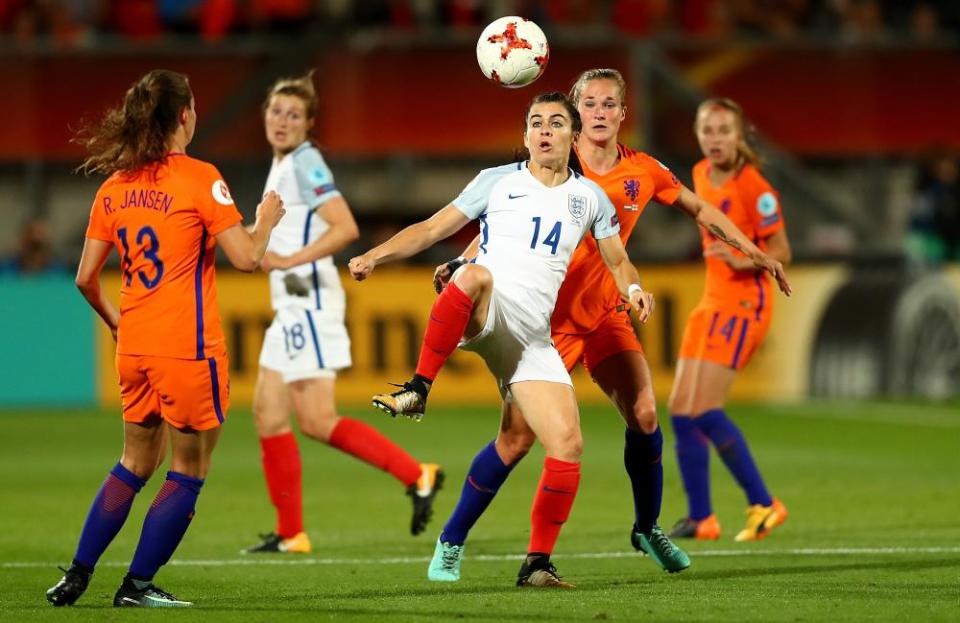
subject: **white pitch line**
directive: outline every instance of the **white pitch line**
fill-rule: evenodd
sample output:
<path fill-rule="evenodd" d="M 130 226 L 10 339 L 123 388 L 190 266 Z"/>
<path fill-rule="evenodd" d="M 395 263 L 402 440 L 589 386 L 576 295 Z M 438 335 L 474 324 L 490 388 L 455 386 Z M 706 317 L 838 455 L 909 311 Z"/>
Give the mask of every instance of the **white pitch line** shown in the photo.
<path fill-rule="evenodd" d="M 902 554 L 960 554 L 960 547 L 887 547 L 883 548 L 822 548 L 706 550 L 689 552 L 692 558 L 707 557 L 769 556 L 850 556 L 859 555 L 872 556 Z M 214 560 L 192 560 L 174 559 L 167 564 L 174 566 L 278 566 L 327 566 L 419 564 L 429 562 L 431 557 L 351 558 L 312 558 L 306 557 L 286 558 L 253 555 L 241 558 Z M 564 553 L 557 556 L 562 559 L 637 558 L 637 552 L 607 552 Z M 1 562 L 0 568 L 13 569 L 55 567 L 57 562 Z M 515 554 L 505 555 L 481 554 L 466 557 L 471 560 L 496 562 L 520 560 L 524 556 Z M 101 563 L 101 566 L 116 567 L 128 566 L 128 562 L 110 561 Z"/>

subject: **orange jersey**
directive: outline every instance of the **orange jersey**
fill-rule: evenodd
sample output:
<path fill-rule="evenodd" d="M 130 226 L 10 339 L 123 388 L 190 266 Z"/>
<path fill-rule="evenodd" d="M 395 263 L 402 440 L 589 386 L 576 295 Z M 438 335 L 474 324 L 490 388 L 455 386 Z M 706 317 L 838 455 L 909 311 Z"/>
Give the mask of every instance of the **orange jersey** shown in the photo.
<path fill-rule="evenodd" d="M 705 159 L 696 164 L 693 169 L 694 188 L 697 194 L 723 211 L 736 226 L 761 249 L 766 249 L 765 239 L 784 228 L 784 222 L 778 195 L 753 165 L 745 165 L 722 185 L 716 188 L 708 178 L 710 163 Z M 772 283 L 766 274 L 749 271 L 734 271 L 721 258 L 709 257 L 706 261 L 706 284 L 703 300 L 712 304 L 753 312 L 757 320 L 771 308 L 773 289 Z M 701 228 L 703 249 L 717 241 L 715 237 Z"/>
<path fill-rule="evenodd" d="M 159 356 L 203 360 L 226 352 L 217 301 L 214 267 L 215 257 L 215 236 L 243 220 L 220 174 L 213 165 L 179 154 L 171 154 L 157 167 L 155 179 L 147 169 L 130 176 L 116 172 L 100 187 L 93 204 L 86 236 L 91 239 L 112 242 L 121 256 L 122 271 L 117 352 L 121 354 Z"/>
<path fill-rule="evenodd" d="M 617 287 L 602 258 L 594 238 L 588 232 L 575 251 L 568 268 L 567 274 L 559 293 L 552 319 L 553 333 L 588 333 L 622 303 Z M 637 220 L 649 201 L 653 199 L 665 205 L 673 205 L 683 187 L 673 173 L 653 157 L 618 144 L 620 159 L 616 166 L 604 175 L 593 172 L 580 160 L 584 175 L 602 187 L 615 207 L 620 225 L 620 236 L 625 245 L 635 227 Z"/>

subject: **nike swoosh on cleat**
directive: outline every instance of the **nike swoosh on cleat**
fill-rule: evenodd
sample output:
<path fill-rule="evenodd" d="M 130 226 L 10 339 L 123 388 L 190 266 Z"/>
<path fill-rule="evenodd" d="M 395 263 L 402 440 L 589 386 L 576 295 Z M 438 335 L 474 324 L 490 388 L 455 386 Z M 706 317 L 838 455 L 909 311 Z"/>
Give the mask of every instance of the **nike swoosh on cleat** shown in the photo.
<path fill-rule="evenodd" d="M 510 199 L 514 199 L 518 198 L 525 197 L 528 195 L 526 194 L 521 194 L 515 195 L 509 192 L 508 197 Z"/>

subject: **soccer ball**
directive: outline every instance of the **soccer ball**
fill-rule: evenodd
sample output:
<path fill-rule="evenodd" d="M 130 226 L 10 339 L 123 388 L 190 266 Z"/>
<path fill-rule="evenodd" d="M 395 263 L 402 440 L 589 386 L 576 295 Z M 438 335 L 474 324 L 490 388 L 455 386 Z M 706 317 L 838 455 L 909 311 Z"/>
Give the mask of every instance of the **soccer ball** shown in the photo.
<path fill-rule="evenodd" d="M 549 59 L 549 47 L 543 31 L 533 22 L 522 17 L 508 16 L 499 18 L 488 25 L 481 34 L 477 43 L 476 53 L 479 66 L 486 77 L 499 85 L 511 88 L 518 88 L 532 83 L 543 74 Z"/>

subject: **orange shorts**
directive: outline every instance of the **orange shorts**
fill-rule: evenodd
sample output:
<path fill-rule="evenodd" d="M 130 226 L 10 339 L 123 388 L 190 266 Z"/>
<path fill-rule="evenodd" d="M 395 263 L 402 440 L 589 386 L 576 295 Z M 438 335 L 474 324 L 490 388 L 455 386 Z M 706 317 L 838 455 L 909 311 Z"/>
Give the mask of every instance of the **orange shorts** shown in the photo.
<path fill-rule="evenodd" d="M 144 355 L 129 355 L 117 354 L 116 363 L 120 384 L 124 422 L 141 423 L 153 416 L 158 415 L 177 429 L 205 430 L 215 428 L 223 423 L 229 404 L 228 358 L 224 355 L 201 360 L 194 360 Z"/>
<path fill-rule="evenodd" d="M 749 362 L 766 335 L 770 325 L 770 315 L 766 314 L 758 320 L 755 311 L 701 304 L 690 314 L 683 336 L 678 358 L 710 361 L 739 371 Z"/>
<path fill-rule="evenodd" d="M 575 334 L 554 333 L 552 336 L 554 344 L 560 355 L 567 370 L 571 371 L 578 362 L 582 363 L 588 372 L 609 357 L 622 352 L 642 352 L 642 348 L 636 336 L 628 314 L 624 312 L 611 314 L 589 333 Z"/>

